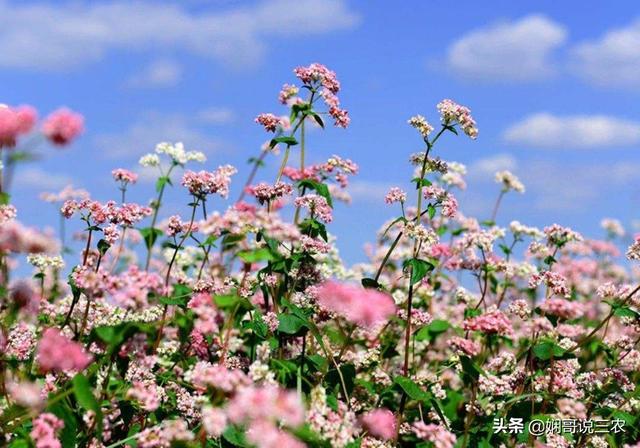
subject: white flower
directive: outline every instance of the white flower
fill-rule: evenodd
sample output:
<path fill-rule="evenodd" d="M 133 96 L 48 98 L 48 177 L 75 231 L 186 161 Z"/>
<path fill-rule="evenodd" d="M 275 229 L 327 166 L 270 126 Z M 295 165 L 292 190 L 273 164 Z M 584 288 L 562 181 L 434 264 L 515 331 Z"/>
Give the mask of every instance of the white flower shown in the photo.
<path fill-rule="evenodd" d="M 506 191 L 513 190 L 520 193 L 525 193 L 525 187 L 519 179 L 509 171 L 500 171 L 495 174 L 495 182 L 503 184 L 503 191 L 508 192 Z"/>
<path fill-rule="evenodd" d="M 144 167 L 156 167 L 160 165 L 160 160 L 157 154 L 154 154 L 150 153 L 143 156 L 139 159 L 139 164 Z"/>
<path fill-rule="evenodd" d="M 65 264 L 63 259 L 59 256 L 51 256 L 39 254 L 31 254 L 27 256 L 27 261 L 35 267 L 42 271 L 48 267 L 51 267 L 55 269 L 62 269 Z"/>

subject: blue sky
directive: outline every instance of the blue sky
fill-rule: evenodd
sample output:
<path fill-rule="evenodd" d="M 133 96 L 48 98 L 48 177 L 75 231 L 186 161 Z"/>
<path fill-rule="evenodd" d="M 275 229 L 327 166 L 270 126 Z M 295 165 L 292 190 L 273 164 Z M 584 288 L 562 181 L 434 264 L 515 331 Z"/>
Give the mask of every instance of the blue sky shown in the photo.
<path fill-rule="evenodd" d="M 415 132 L 405 124 L 409 116 L 419 113 L 436 122 L 435 103 L 448 97 L 470 107 L 481 131 L 477 141 L 447 136 L 435 153 L 469 166 L 468 190 L 462 197 L 463 210 L 486 219 L 499 190 L 492 177 L 497 169 L 510 169 L 525 182 L 527 193 L 506 197 L 498 221 L 505 225 L 513 218 L 530 225 L 566 224 L 595 237 L 602 235 L 598 224 L 603 216 L 618 217 L 630 231 L 638 217 L 640 157 L 640 112 L 636 106 L 640 95 L 640 7 L 630 1 L 618 2 L 615 8 L 602 2 L 551 1 L 433 2 L 361 2 L 342 0 L 191 1 L 178 2 L 44 1 L 0 1 L 0 103 L 35 105 L 43 114 L 63 104 L 84 113 L 88 130 L 71 149 L 40 148 L 44 160 L 19 170 L 15 195 L 21 221 L 36 225 L 55 222 L 55 210 L 37 201 L 40 190 L 57 190 L 68 182 L 88 189 L 100 200 L 118 196 L 109 174 L 114 167 L 134 168 L 139 157 L 160 141 L 184 141 L 188 149 L 203 150 L 209 157 L 207 168 L 230 162 L 241 169 L 234 182 L 237 189 L 246 178 L 248 157 L 255 155 L 267 136 L 252 120 L 260 112 L 282 112 L 276 98 L 282 83 L 293 82 L 292 68 L 318 61 L 337 71 L 343 87 L 340 98 L 352 117 L 352 127 L 312 133 L 309 138 L 310 161 L 321 162 L 333 153 L 356 160 L 362 170 L 353 183 L 354 204 L 338 207 L 331 229 L 339 238 L 342 253 L 349 262 L 362 260 L 362 244 L 373 239 L 377 226 L 396 212 L 384 206 L 383 195 L 390 185 L 408 186 L 412 174 L 406 158 L 421 147 Z M 153 191 L 152 183 L 135 185 L 131 198 L 144 202 Z M 166 205 L 186 210 L 184 191 L 176 187 Z M 261 178 L 271 180 L 278 161 L 273 157 Z"/>

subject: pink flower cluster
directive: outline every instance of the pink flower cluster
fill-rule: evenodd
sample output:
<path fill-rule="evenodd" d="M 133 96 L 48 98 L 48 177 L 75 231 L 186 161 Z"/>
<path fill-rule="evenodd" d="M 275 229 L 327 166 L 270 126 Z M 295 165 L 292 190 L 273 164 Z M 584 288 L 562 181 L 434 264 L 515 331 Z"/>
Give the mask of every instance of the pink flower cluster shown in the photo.
<path fill-rule="evenodd" d="M 18 138 L 22 135 L 29 133 L 33 128 L 37 119 L 37 114 L 34 108 L 30 106 L 21 106 L 16 108 L 12 108 L 5 106 L 0 106 L 0 148 L 4 147 L 11 148 L 15 147 Z"/>
<path fill-rule="evenodd" d="M 109 201 L 104 204 L 94 200 L 86 199 L 79 202 L 73 199 L 64 202 L 61 208 L 61 212 L 66 218 L 70 218 L 76 213 L 80 213 L 96 225 L 100 225 L 105 223 L 118 224 L 128 227 L 131 227 L 152 213 L 152 209 L 135 203 L 128 203 L 117 206 L 115 201 Z"/>
<path fill-rule="evenodd" d="M 246 186 L 246 192 L 256 197 L 259 203 L 262 204 L 270 202 L 291 194 L 294 188 L 289 184 L 279 181 L 272 185 L 263 182 L 253 186 Z"/>
<path fill-rule="evenodd" d="M 30 433 L 31 438 L 34 440 L 36 448 L 60 448 L 61 444 L 55 433 L 64 427 L 64 422 L 53 414 L 47 412 L 39 415 L 33 422 L 33 427 Z"/>
<path fill-rule="evenodd" d="M 330 223 L 333 219 L 332 210 L 327 201 L 324 197 L 314 194 L 304 195 L 293 200 L 296 207 L 302 207 L 308 210 L 311 216 L 316 217 L 326 223 Z"/>
<path fill-rule="evenodd" d="M 112 173 L 114 180 L 120 182 L 124 184 L 128 184 L 128 183 L 132 184 L 136 183 L 139 175 L 127 169 L 119 168 L 113 170 Z"/>
<path fill-rule="evenodd" d="M 567 286 L 565 277 L 555 272 L 549 271 L 545 271 L 541 273 L 536 273 L 531 276 L 529 280 L 529 287 L 533 289 L 541 284 L 545 284 L 553 294 L 564 297 L 570 297 L 570 290 Z"/>
<path fill-rule="evenodd" d="M 202 171 L 196 172 L 189 170 L 184 173 L 182 180 L 182 185 L 188 189 L 191 194 L 202 199 L 208 195 L 216 193 L 225 199 L 228 195 L 231 181 L 231 176 L 238 171 L 230 165 L 220 166 L 215 172 Z"/>
<path fill-rule="evenodd" d="M 392 187 L 386 195 L 385 198 L 385 203 L 390 204 L 397 202 L 401 202 L 402 203 L 406 202 L 407 198 L 406 192 L 398 187 Z"/>
<path fill-rule="evenodd" d="M 494 310 L 481 315 L 467 319 L 463 322 L 463 329 L 470 331 L 480 331 L 486 334 L 490 334 L 509 335 L 513 333 L 513 329 L 510 321 L 505 314 L 498 310 Z"/>
<path fill-rule="evenodd" d="M 69 144 L 74 139 L 82 133 L 84 129 L 84 118 L 80 115 L 66 108 L 62 108 L 54 112 L 47 117 L 43 123 L 42 130 L 45 136 L 55 145 L 62 146 Z"/>
<path fill-rule="evenodd" d="M 473 139 L 477 138 L 478 132 L 475 121 L 471 115 L 470 110 L 466 107 L 460 105 L 449 99 L 444 99 L 436 106 L 441 115 L 443 123 L 448 124 L 458 123 L 466 135 L 467 135 Z"/>
<path fill-rule="evenodd" d="M 318 302 L 322 307 L 343 317 L 351 322 L 369 329 L 373 329 L 380 324 L 385 322 L 396 313 L 396 307 L 392 298 L 388 295 L 375 290 L 365 289 L 351 285 L 343 284 L 332 281 L 327 281 L 317 290 Z"/>
<path fill-rule="evenodd" d="M 322 87 L 321 96 L 329 108 L 329 113 L 332 117 L 336 126 L 345 128 L 350 124 L 350 119 L 346 110 L 340 108 L 340 102 L 336 95 L 340 89 L 340 84 L 335 73 L 323 65 L 318 63 L 313 63 L 307 67 L 298 67 L 294 70 L 294 74 L 306 85 L 312 88 L 318 87 L 318 84 Z"/>
<path fill-rule="evenodd" d="M 390 440 L 395 438 L 397 431 L 396 418 L 390 410 L 381 408 L 370 411 L 362 416 L 361 420 L 364 427 L 371 435 L 386 440 Z"/>
<path fill-rule="evenodd" d="M 282 117 L 279 117 L 271 113 L 261 113 L 255 118 L 255 122 L 263 126 L 267 132 L 275 132 L 279 126 L 283 126 L 283 121 Z"/>
<path fill-rule="evenodd" d="M 81 345 L 69 339 L 58 330 L 53 328 L 48 328 L 44 332 L 38 345 L 37 354 L 37 361 L 41 369 L 46 372 L 51 371 L 82 371 L 91 361 L 91 357 L 86 353 Z"/>

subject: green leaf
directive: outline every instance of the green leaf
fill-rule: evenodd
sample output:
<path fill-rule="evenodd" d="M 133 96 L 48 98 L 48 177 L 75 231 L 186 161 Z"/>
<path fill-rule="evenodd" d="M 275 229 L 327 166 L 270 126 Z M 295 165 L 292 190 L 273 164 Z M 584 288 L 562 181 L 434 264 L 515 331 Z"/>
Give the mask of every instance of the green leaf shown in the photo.
<path fill-rule="evenodd" d="M 172 183 L 169 177 L 167 176 L 161 176 L 156 182 L 155 188 L 158 193 L 168 184 L 168 185 L 172 185 Z"/>
<path fill-rule="evenodd" d="M 290 314 L 286 314 L 282 313 L 278 315 L 279 322 L 278 331 L 282 333 L 293 335 L 300 333 L 304 329 L 306 330 L 308 326 L 307 321 L 303 319 L 296 315 Z"/>
<path fill-rule="evenodd" d="M 271 252 L 268 248 L 262 248 L 248 251 L 242 251 L 238 253 L 239 258 L 240 258 L 246 263 L 256 263 L 262 261 L 270 261 L 274 259 L 274 258 Z"/>
<path fill-rule="evenodd" d="M 451 326 L 449 322 L 444 320 L 434 320 L 428 325 L 422 328 L 416 332 L 416 340 L 419 341 L 429 340 L 430 341 L 434 340 L 438 335 L 447 331 Z"/>
<path fill-rule="evenodd" d="M 432 182 L 425 178 L 422 178 L 416 177 L 412 179 L 413 180 L 411 181 L 416 183 L 416 189 L 420 189 L 418 188 L 423 187 L 431 186 L 432 184 Z"/>
<path fill-rule="evenodd" d="M 101 238 L 98 242 L 97 247 L 100 254 L 100 255 L 104 255 L 109 249 L 111 246 L 106 240 L 102 239 Z"/>
<path fill-rule="evenodd" d="M 375 279 L 371 278 L 362 278 L 361 282 L 362 286 L 366 288 L 377 289 L 381 286 Z"/>
<path fill-rule="evenodd" d="M 432 219 L 433 219 L 436 213 L 436 209 L 434 205 L 430 203 L 429 202 L 427 209 L 429 218 Z"/>
<path fill-rule="evenodd" d="M 271 148 L 275 147 L 277 144 L 282 143 L 287 145 L 288 146 L 294 146 L 298 144 L 298 142 L 294 137 L 290 136 L 280 136 L 282 137 L 277 137 L 271 140 L 270 145 Z"/>
<path fill-rule="evenodd" d="M 10 199 L 11 197 L 9 193 L 4 192 L 0 192 L 0 205 L 7 205 L 10 203 Z"/>
<path fill-rule="evenodd" d="M 149 227 L 144 228 L 140 228 L 139 231 L 144 240 L 147 250 L 150 250 L 154 245 L 158 237 L 159 237 L 164 233 L 160 229 Z"/>
<path fill-rule="evenodd" d="M 477 380 L 482 373 L 482 369 L 474 362 L 470 358 L 466 356 L 460 356 L 460 360 L 462 367 L 464 373 L 472 378 L 472 379 Z"/>
<path fill-rule="evenodd" d="M 228 426 L 223 433 L 222 436 L 227 442 L 234 446 L 244 447 L 248 446 L 246 440 L 244 432 L 235 426 Z"/>
<path fill-rule="evenodd" d="M 238 296 L 234 294 L 230 294 L 228 295 L 223 295 L 215 296 L 214 299 L 215 304 L 220 308 L 230 308 L 234 307 L 243 300 Z"/>
<path fill-rule="evenodd" d="M 565 350 L 554 342 L 550 341 L 543 341 L 533 346 L 532 351 L 535 357 L 542 360 L 548 360 L 552 357 L 558 357 L 562 356 L 565 352 Z"/>
<path fill-rule="evenodd" d="M 98 434 L 101 434 L 102 430 L 102 413 L 100 405 L 92 393 L 92 389 L 86 377 L 82 374 L 77 374 L 72 380 L 74 394 L 78 402 L 85 410 L 89 410 L 95 412 L 95 420 Z"/>
<path fill-rule="evenodd" d="M 174 297 L 160 296 L 158 299 L 159 302 L 166 305 L 177 305 L 182 306 L 186 305 L 187 299 L 186 297 Z"/>
<path fill-rule="evenodd" d="M 406 377 L 402 376 L 398 376 L 394 379 L 394 383 L 398 385 L 411 399 L 418 401 L 426 401 L 431 397 L 429 393 L 426 392 L 412 380 Z"/>
<path fill-rule="evenodd" d="M 407 260 L 403 264 L 403 269 L 406 271 L 410 271 L 411 275 L 410 281 L 412 285 L 419 282 L 430 272 L 435 269 L 435 265 L 425 260 L 420 259 L 416 258 L 412 258 Z"/>

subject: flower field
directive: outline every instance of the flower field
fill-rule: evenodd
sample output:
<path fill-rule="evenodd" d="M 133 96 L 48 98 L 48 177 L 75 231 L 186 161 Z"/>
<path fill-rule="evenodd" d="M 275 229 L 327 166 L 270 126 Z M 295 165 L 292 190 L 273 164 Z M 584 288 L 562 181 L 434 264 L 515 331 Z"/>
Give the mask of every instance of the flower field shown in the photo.
<path fill-rule="evenodd" d="M 448 99 L 417 112 L 399 132 L 413 132 L 419 152 L 397 155 L 407 159 L 405 182 L 378 199 L 395 218 L 381 224 L 363 264 L 347 265 L 341 260 L 332 231 L 334 203 L 349 200 L 349 184 L 360 168 L 343 154 L 314 165 L 306 144 L 311 130 L 334 126 L 348 130 L 351 118 L 339 98 L 341 84 L 333 71 L 318 63 L 296 68 L 274 101 L 277 112 L 259 114 L 251 126 L 262 126 L 269 141 L 251 158 L 249 178 L 240 178 L 235 167 L 174 142 L 162 142 L 140 160 L 140 171 L 113 167 L 113 200 L 98 202 L 87 191 L 68 188 L 41 196 L 60 211 L 59 235 L 25 226 L 10 193 L 20 187 L 19 169 L 34 142 L 65 148 L 83 132 L 83 117 L 64 108 L 39 121 L 35 109 L 27 106 L 0 107 L 0 149 L 3 158 L 0 203 L 0 445 L 14 448 L 101 447 L 247 447 L 270 448 L 323 447 L 640 447 L 640 236 L 630 236 L 616 219 L 602 219 L 602 234 L 591 237 L 551 222 L 541 230 L 500 215 L 503 196 L 524 193 L 525 185 L 508 170 L 495 173 L 496 205 L 479 218 L 466 215 L 455 197 L 465 187 L 466 166 L 448 159 L 441 142 L 462 138 L 472 152 L 480 131 L 468 108 Z M 142 169 L 155 175 L 147 204 L 128 202 Z M 167 190 L 179 190 L 190 211 L 181 217 L 164 204 Z M 64 227 L 82 223 L 81 248 L 72 248 Z M 277 160 L 277 173 L 265 168 L 268 160 Z M 506 228 L 496 225 L 498 216 L 511 222 Z"/>

